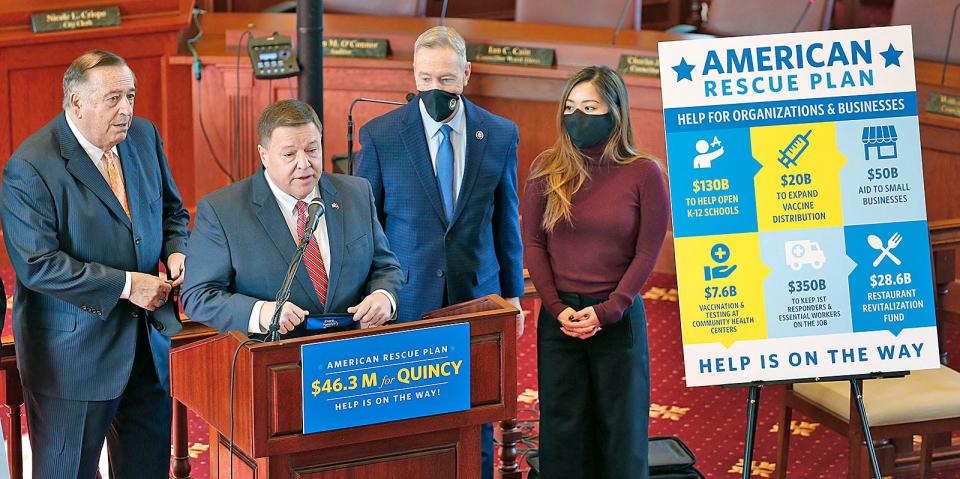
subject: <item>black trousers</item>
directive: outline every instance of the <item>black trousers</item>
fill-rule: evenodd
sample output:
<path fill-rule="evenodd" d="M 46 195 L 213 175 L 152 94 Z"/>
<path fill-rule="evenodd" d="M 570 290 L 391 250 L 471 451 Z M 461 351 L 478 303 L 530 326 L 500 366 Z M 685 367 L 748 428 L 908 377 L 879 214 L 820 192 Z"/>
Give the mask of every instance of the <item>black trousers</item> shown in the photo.
<path fill-rule="evenodd" d="M 133 367 L 128 384 L 120 397 L 107 401 L 76 401 L 43 395 L 27 389 L 23 390 L 28 420 L 28 427 L 33 453 L 33 478 L 38 479 L 93 479 L 96 475 L 98 463 L 105 438 L 107 443 L 111 479 L 165 479 L 169 477 L 169 467 L 171 439 L 172 400 L 158 380 L 146 335 L 148 327 L 141 316 Z"/>
<path fill-rule="evenodd" d="M 617 324 L 603 328 L 591 338 L 584 340 L 567 336 L 561 331 L 559 322 L 544 308 L 540 312 L 538 328 L 538 373 L 541 414 L 540 421 L 540 455 L 541 477 L 547 479 L 647 479 L 648 475 L 649 363 L 645 311 L 639 295 Z M 602 300 L 577 294 L 560 293 L 561 300 L 568 306 L 577 310 L 597 304 Z"/>

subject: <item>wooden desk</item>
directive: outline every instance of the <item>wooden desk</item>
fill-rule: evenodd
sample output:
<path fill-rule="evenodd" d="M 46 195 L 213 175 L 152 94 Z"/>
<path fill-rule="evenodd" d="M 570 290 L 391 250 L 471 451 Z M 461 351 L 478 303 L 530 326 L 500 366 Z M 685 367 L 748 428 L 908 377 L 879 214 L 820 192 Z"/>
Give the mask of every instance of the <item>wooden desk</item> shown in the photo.
<path fill-rule="evenodd" d="M 7 427 L 5 433 L 7 440 L 7 452 L 11 479 L 23 479 L 22 443 L 21 439 L 22 431 L 21 408 L 23 404 L 22 387 L 16 360 L 14 340 L 12 336 L 4 336 L 0 348 L 0 404 L 6 405 Z M 172 423 L 173 447 L 173 460 L 171 468 L 175 478 L 190 478 L 190 469 L 187 430 L 187 408 L 178 402 L 174 402 Z M 171 340 L 172 348 L 217 335 L 217 331 L 186 319 L 183 331 Z"/>

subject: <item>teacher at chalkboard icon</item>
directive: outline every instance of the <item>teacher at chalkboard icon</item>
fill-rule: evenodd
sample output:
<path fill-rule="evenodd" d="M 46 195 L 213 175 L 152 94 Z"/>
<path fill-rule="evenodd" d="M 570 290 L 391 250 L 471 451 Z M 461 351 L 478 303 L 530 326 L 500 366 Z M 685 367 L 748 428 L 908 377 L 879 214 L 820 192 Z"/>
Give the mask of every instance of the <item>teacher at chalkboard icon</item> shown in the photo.
<path fill-rule="evenodd" d="M 724 149 L 720 140 L 715 136 L 712 142 L 708 142 L 702 139 L 697 142 L 695 147 L 698 154 L 694 159 L 694 169 L 702 169 L 711 168 L 713 160 L 717 159 L 724 154 Z"/>

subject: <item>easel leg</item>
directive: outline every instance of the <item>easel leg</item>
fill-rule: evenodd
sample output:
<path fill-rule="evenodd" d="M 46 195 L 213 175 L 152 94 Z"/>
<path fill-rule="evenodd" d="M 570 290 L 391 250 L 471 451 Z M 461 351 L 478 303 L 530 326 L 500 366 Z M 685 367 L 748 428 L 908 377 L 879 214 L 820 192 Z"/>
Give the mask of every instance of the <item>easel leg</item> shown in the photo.
<path fill-rule="evenodd" d="M 779 420 L 779 430 L 777 436 L 777 452 L 776 479 L 786 479 L 786 472 L 788 464 L 788 455 L 791 432 L 792 409 L 789 407 L 788 400 L 786 396 L 792 394 L 792 385 L 788 385 L 785 390 L 781 414 Z"/>
<path fill-rule="evenodd" d="M 867 416 L 863 402 L 861 387 L 857 379 L 850 380 L 851 388 L 851 397 L 853 397 L 861 419 L 861 424 L 867 449 L 873 472 L 875 478 L 881 478 L 880 469 L 870 430 Z M 851 455 L 855 453 L 859 454 L 859 451 L 850 450 Z"/>
<path fill-rule="evenodd" d="M 749 479 L 751 474 L 752 454 L 754 446 L 756 434 L 757 419 L 759 408 L 760 393 L 762 385 L 750 385 L 747 414 L 747 423 L 743 465 L 743 470 L 742 479 Z"/>

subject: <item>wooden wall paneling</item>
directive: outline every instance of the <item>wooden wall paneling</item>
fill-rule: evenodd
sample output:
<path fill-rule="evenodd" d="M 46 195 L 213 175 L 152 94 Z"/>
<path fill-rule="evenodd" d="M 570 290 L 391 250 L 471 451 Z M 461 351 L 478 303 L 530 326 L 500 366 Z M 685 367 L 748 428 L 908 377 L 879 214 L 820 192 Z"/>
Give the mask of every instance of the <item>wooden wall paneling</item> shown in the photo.
<path fill-rule="evenodd" d="M 929 221 L 943 221 L 960 218 L 960 204 L 956 185 L 960 184 L 960 144 L 957 140 L 960 129 L 960 118 L 938 115 L 926 112 L 924 107 L 931 93 L 938 92 L 960 97 L 960 80 L 957 85 L 940 86 L 923 83 L 918 84 L 918 101 L 921 147 L 923 162 L 927 215 Z M 918 78 L 922 74 L 918 67 Z"/>
<path fill-rule="evenodd" d="M 0 130 L 0 161 L 4 162 L 24 139 L 54 118 L 62 109 L 62 82 L 63 74 L 70 62 L 85 51 L 95 48 L 107 48 L 125 58 L 137 77 L 138 92 L 134 110 L 136 115 L 149 119 L 158 125 L 162 124 L 163 101 L 161 83 L 161 70 L 167 56 L 176 52 L 175 38 L 167 34 L 149 34 L 135 37 L 115 39 L 106 42 L 99 39 L 95 40 L 72 42 L 68 45 L 50 44 L 27 44 L 0 48 L 0 75 L 5 79 L 0 85 L 0 96 L 4 97 L 5 108 L 0 110 L 9 129 Z M 154 46 L 145 49 L 143 44 Z"/>
<path fill-rule="evenodd" d="M 957 162 L 958 157 L 935 149 L 922 148 L 925 193 L 928 221 L 939 221 L 960 218 L 960 204 L 957 200 L 957 186 L 960 182 L 960 168 Z M 926 129 L 921 127 L 921 139 Z"/>
<path fill-rule="evenodd" d="M 448 2 L 448 7 L 447 16 L 453 18 L 478 18 L 504 20 L 513 20 L 515 16 L 516 4 L 516 0 L 491 0 L 475 1 L 452 1 Z M 426 15 L 430 17 L 439 17 L 442 9 L 443 0 L 427 0 L 426 11 Z"/>
<path fill-rule="evenodd" d="M 192 0 L 45 0 L 41 1 L 33 0 L 4 0 L 3 5 L 0 9 L 0 25 L 6 26 L 10 25 L 25 26 L 22 30 L 30 31 L 30 15 L 35 12 L 49 12 L 81 8 L 112 6 L 119 7 L 123 23 L 128 23 L 131 19 L 147 17 L 174 12 L 180 12 L 188 10 Z"/>
<path fill-rule="evenodd" d="M 453 18 L 479 18 L 505 20 L 510 20 L 514 18 L 516 0 L 487 0 L 483 1 L 449 2 L 447 16 Z M 282 0 L 198 0 L 199 7 L 212 12 L 260 12 L 265 8 L 273 6 Z M 443 0 L 421 0 L 426 2 L 426 16 L 433 17 L 439 17 Z"/>
<path fill-rule="evenodd" d="M 164 143 L 164 147 L 173 177 L 186 205 L 194 206 L 198 199 L 195 194 L 195 181 L 196 177 L 194 159 L 199 157 L 194 154 L 194 137 L 193 130 L 195 122 L 194 113 L 195 97 L 196 93 L 192 73 L 188 65 L 165 62 L 162 69 L 162 97 L 167 100 L 162 103 L 162 122 L 158 124 Z"/>
<path fill-rule="evenodd" d="M 9 124 L 9 141 L 5 142 L 4 149 L 0 154 L 4 162 L 28 136 L 52 120 L 61 109 L 62 101 L 62 88 L 56 88 L 61 85 L 65 68 L 58 64 L 52 65 L 21 63 L 22 66 L 10 68 L 6 73 L 9 87 L 9 96 L 12 100 L 8 112 Z"/>

